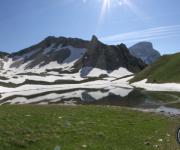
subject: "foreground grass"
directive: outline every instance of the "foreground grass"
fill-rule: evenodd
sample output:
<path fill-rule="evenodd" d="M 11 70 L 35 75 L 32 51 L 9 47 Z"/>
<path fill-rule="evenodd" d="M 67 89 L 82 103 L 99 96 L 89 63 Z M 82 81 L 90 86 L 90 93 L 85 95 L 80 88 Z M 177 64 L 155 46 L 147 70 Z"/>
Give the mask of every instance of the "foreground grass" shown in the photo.
<path fill-rule="evenodd" d="M 175 150 L 179 148 L 176 142 L 175 131 L 178 125 L 180 125 L 180 119 L 176 118 L 170 118 L 156 114 L 133 111 L 118 107 L 83 106 L 37 106 L 26 105 L 22 106 L 0 106 L 0 150 L 54 150 L 57 145 L 63 150 L 85 150 L 83 149 L 92 150 L 143 150 L 150 149 Z M 162 138 L 162 141 L 157 141 Z"/>

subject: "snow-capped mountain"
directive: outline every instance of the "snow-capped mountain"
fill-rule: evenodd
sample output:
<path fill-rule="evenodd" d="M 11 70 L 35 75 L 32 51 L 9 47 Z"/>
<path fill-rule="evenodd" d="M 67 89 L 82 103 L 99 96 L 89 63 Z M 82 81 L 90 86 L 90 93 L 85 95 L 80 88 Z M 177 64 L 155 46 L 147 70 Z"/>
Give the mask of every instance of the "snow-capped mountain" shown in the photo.
<path fill-rule="evenodd" d="M 113 46 L 106 45 L 102 43 L 94 36 L 93 36 L 91 41 L 87 41 L 75 38 L 71 38 L 59 37 L 60 38 L 53 37 L 49 37 L 44 40 L 38 44 L 22 50 L 12 54 L 8 56 L 4 56 L 0 61 L 1 65 L 1 73 L 5 74 L 9 72 L 16 74 L 28 72 L 39 73 L 57 72 L 58 73 L 76 73 L 80 72 L 80 76 L 87 76 L 93 69 L 97 69 L 102 70 L 103 74 L 108 74 L 115 70 L 118 70 L 119 68 L 123 68 L 130 72 L 136 72 L 142 70 L 146 66 L 141 60 L 131 56 L 128 50 L 124 44 Z"/>
<path fill-rule="evenodd" d="M 147 64 L 151 64 L 159 59 L 161 56 L 159 52 L 153 48 L 153 46 L 151 42 L 140 42 L 136 44 L 129 48 L 130 53 L 134 56 L 141 59 L 142 60 Z"/>

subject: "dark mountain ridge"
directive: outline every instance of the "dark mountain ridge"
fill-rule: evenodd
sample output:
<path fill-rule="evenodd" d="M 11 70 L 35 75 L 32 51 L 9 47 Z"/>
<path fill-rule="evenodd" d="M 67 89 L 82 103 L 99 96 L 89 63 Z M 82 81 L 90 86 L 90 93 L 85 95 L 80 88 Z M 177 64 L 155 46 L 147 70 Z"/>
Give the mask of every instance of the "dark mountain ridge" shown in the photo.
<path fill-rule="evenodd" d="M 2 58 L 6 56 L 10 55 L 10 54 L 6 52 L 0 51 L 0 58 Z"/>

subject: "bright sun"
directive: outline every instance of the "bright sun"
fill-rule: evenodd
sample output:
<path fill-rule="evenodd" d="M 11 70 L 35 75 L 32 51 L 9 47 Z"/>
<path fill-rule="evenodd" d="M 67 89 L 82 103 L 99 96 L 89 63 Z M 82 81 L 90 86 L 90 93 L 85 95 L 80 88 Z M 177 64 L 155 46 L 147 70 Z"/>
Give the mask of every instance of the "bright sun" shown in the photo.
<path fill-rule="evenodd" d="M 100 1 L 102 5 L 101 10 L 100 20 L 101 20 L 105 17 L 106 13 L 110 10 L 111 7 L 116 6 L 122 6 L 126 7 L 130 10 L 137 14 L 138 12 L 136 6 L 130 1 L 132 0 L 98 0 Z"/>
<path fill-rule="evenodd" d="M 102 2 L 102 6 L 101 10 L 100 19 L 99 21 L 101 22 L 106 14 L 107 11 L 109 11 L 112 1 L 113 0 L 101 0 Z"/>
<path fill-rule="evenodd" d="M 103 0 L 103 4 L 102 9 L 106 10 L 110 8 L 111 0 Z"/>
<path fill-rule="evenodd" d="M 101 4 L 101 10 L 99 19 L 99 23 L 103 22 L 104 19 L 107 14 L 110 10 L 111 9 L 118 6 L 119 7 L 126 7 L 131 11 L 137 15 L 141 16 L 138 14 L 140 14 L 139 10 L 137 8 L 131 0 L 96 0 L 94 1 L 99 1 Z M 88 0 L 82 0 L 85 4 Z"/>
<path fill-rule="evenodd" d="M 113 5 L 122 5 L 124 1 L 127 1 L 125 0 L 101 0 L 102 6 L 101 10 L 100 21 L 101 21 L 109 10 L 110 10 L 112 4 Z"/>

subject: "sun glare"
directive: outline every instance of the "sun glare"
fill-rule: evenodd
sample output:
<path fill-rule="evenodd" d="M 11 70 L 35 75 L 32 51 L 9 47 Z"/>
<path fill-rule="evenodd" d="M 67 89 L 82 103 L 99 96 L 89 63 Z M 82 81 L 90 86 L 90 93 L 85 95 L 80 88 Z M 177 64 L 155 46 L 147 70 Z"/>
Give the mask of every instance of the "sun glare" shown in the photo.
<path fill-rule="evenodd" d="M 111 0 L 103 0 L 102 10 L 104 11 L 108 11 L 106 10 L 110 9 Z"/>
<path fill-rule="evenodd" d="M 99 22 L 100 24 L 103 20 L 106 14 L 109 10 L 110 9 L 111 3 L 112 0 L 101 0 L 102 2 L 101 12 L 99 20 Z"/>
<path fill-rule="evenodd" d="M 102 11 L 103 13 L 107 12 L 110 8 L 112 6 L 119 6 L 126 5 L 128 7 L 133 7 L 133 5 L 131 1 L 129 0 L 100 0 L 102 4 Z"/>
<path fill-rule="evenodd" d="M 111 9 L 115 7 L 126 7 L 137 16 L 142 17 L 142 12 L 140 12 L 140 11 L 134 3 L 133 4 L 131 0 L 99 0 L 101 3 L 101 12 L 99 21 L 102 22 L 102 21 L 110 10 Z"/>

